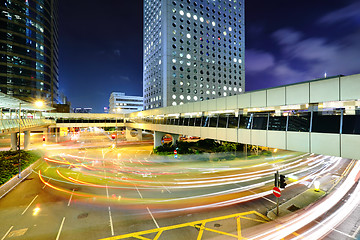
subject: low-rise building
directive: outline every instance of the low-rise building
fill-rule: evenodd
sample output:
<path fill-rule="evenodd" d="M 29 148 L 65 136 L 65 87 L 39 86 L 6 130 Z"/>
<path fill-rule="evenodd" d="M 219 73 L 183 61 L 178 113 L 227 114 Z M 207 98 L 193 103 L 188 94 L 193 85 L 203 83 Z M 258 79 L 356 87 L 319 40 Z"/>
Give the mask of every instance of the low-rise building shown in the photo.
<path fill-rule="evenodd" d="M 143 109 L 143 97 L 137 96 L 126 96 L 125 93 L 119 92 L 112 92 L 110 96 L 109 103 L 109 113 L 128 113 L 136 111 L 142 111 Z"/>

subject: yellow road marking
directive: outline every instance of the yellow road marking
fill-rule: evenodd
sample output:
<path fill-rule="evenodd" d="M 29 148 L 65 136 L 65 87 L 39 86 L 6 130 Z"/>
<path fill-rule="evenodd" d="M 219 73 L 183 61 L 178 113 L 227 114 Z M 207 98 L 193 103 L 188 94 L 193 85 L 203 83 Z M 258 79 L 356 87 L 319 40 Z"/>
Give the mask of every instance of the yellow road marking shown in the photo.
<path fill-rule="evenodd" d="M 238 237 L 237 235 L 238 240 L 241 240 L 242 236 L 241 238 L 241 226 L 240 217 L 237 217 L 237 229 Z"/>
<path fill-rule="evenodd" d="M 200 230 L 197 239 L 201 240 L 204 231 L 209 231 L 233 237 L 239 239 L 246 239 L 241 236 L 241 225 L 240 218 L 244 219 L 259 222 L 265 222 L 269 220 L 267 217 L 255 211 L 246 212 L 234 214 L 218 217 L 190 222 L 153 229 L 142 231 L 127 234 L 106 238 L 100 240 L 111 240 L 131 238 L 135 238 L 144 240 L 148 240 L 150 239 L 142 236 L 152 233 L 157 233 L 153 240 L 157 240 L 165 230 L 166 231 L 186 227 L 194 227 Z M 211 222 L 227 219 L 231 218 L 237 218 L 237 230 L 238 236 L 233 234 L 220 231 L 204 227 L 206 223 Z M 265 220 L 254 219 L 256 218 L 244 217 L 248 215 L 257 215 Z"/>

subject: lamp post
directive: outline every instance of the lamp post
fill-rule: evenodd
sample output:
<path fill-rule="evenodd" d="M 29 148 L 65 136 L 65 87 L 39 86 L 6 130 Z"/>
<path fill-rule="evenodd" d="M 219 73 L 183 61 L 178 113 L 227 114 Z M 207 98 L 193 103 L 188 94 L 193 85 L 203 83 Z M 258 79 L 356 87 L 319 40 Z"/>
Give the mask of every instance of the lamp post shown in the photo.
<path fill-rule="evenodd" d="M 18 178 L 21 178 L 21 151 L 20 147 L 21 131 L 21 104 L 22 104 L 20 101 L 19 106 L 19 129 L 18 146 L 18 152 L 19 150 L 18 155 L 19 155 L 18 158 Z"/>
<path fill-rule="evenodd" d="M 19 129 L 18 146 L 18 152 L 19 150 L 18 159 L 18 178 L 21 178 L 21 147 L 20 143 L 21 135 L 21 107 L 22 103 L 20 101 L 19 106 Z M 36 101 L 34 106 L 41 107 L 44 105 L 43 101 Z"/>

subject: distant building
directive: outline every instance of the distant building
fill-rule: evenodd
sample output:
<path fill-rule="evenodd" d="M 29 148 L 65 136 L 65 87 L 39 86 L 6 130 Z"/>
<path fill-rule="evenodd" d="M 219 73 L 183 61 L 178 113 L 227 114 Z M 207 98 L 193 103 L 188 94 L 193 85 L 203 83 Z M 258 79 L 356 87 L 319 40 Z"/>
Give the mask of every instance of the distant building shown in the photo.
<path fill-rule="evenodd" d="M 70 113 L 71 106 L 69 102 L 65 104 L 53 104 L 54 109 L 55 107 L 55 112 L 62 113 Z"/>
<path fill-rule="evenodd" d="M 35 0 L 18 1 L 8 1 L 0 1 L 1 14 L 0 19 L 0 47 L 1 51 L 0 60 L 0 92 L 24 100 L 32 102 L 35 99 L 47 100 L 48 103 L 54 104 L 61 103 L 59 99 L 59 71 L 58 56 L 59 52 L 58 45 L 58 0 L 34 1 Z"/>
<path fill-rule="evenodd" d="M 76 113 L 91 113 L 92 112 L 92 108 L 83 108 L 79 107 L 77 108 L 73 108 L 73 112 Z"/>
<path fill-rule="evenodd" d="M 119 92 L 112 92 L 110 96 L 109 103 L 109 113 L 128 113 L 136 111 L 142 111 L 143 109 L 143 97 L 137 96 L 126 96 L 125 93 Z"/>

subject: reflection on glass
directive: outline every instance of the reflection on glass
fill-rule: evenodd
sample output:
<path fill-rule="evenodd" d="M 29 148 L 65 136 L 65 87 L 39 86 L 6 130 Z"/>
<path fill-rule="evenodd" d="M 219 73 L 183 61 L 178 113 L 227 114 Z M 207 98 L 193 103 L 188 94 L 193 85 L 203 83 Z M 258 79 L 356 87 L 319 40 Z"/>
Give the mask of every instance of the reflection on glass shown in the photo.
<path fill-rule="evenodd" d="M 286 127 L 287 117 L 285 116 L 272 116 L 274 117 L 270 117 L 269 120 L 268 130 L 285 131 L 286 131 Z"/>
<path fill-rule="evenodd" d="M 251 129 L 251 124 L 252 118 L 249 116 L 245 115 L 241 115 L 240 118 L 239 128 L 244 129 Z"/>
<path fill-rule="evenodd" d="M 266 116 L 254 116 L 253 121 L 253 125 L 252 129 L 265 130 L 267 129 L 267 123 L 268 117 Z"/>
<path fill-rule="evenodd" d="M 222 128 L 226 128 L 227 126 L 227 120 L 228 116 L 223 114 L 221 114 L 218 119 L 218 126 L 216 127 Z"/>
<path fill-rule="evenodd" d="M 327 133 L 340 133 L 340 120 L 341 116 L 339 115 L 323 115 L 322 116 L 320 112 L 314 112 L 313 116 L 312 125 L 312 132 Z"/>
<path fill-rule="evenodd" d="M 343 118 L 343 128 L 342 133 L 345 134 L 360 134 L 360 115 L 344 115 Z"/>
<path fill-rule="evenodd" d="M 210 120 L 209 127 L 217 127 L 217 125 L 218 117 L 216 116 L 212 116 L 214 117 L 210 117 Z"/>
<path fill-rule="evenodd" d="M 288 127 L 288 131 L 307 132 L 309 132 L 310 128 L 310 121 L 311 117 L 310 113 L 302 113 L 300 114 L 289 116 Z"/>

